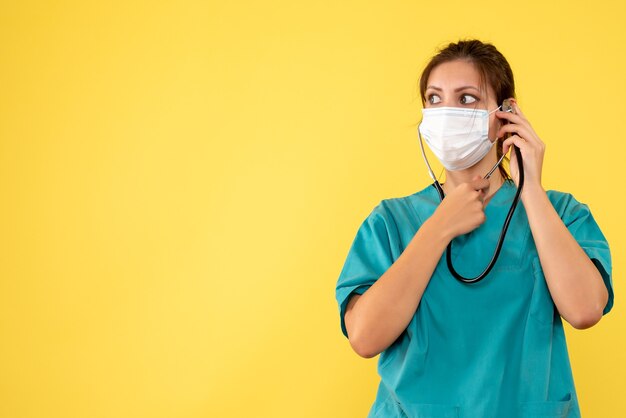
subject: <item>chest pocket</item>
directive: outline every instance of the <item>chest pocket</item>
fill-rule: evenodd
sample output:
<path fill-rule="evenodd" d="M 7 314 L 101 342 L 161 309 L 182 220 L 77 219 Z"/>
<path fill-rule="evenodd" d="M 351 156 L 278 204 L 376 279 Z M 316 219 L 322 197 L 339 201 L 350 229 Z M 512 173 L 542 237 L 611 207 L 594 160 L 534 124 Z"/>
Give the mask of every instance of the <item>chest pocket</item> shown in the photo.
<path fill-rule="evenodd" d="M 447 418 L 460 418 L 460 406 L 444 404 L 413 404 L 406 406 L 399 403 L 390 396 L 386 401 L 375 409 L 372 418 Z"/>
<path fill-rule="evenodd" d="M 570 411 L 570 408 L 572 401 L 570 392 L 562 401 L 529 402 L 525 402 L 520 405 L 520 410 L 521 416 L 531 418 L 567 418 Z"/>

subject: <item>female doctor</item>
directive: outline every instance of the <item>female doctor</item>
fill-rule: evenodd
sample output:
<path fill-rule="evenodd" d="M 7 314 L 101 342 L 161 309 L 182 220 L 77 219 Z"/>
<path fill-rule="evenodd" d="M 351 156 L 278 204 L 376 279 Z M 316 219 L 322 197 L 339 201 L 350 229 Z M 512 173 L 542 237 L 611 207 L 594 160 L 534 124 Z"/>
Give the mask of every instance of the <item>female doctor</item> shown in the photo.
<path fill-rule="evenodd" d="M 592 327 L 613 305 L 610 250 L 588 207 L 567 193 L 543 189 L 541 175 L 545 146 L 516 102 L 513 75 L 507 60 L 493 45 L 472 40 L 449 44 L 431 59 L 420 77 L 420 92 L 424 108 L 419 132 L 445 169 L 445 182 L 441 186 L 444 200 L 432 184 L 409 196 L 383 199 L 360 225 L 335 287 L 342 330 L 355 352 L 366 359 L 380 354 L 377 367 L 381 380 L 368 417 L 452 418 L 457 417 L 580 417 L 580 413 L 563 329 L 562 318 L 578 330 Z M 477 277 L 490 262 L 506 218 L 514 202 L 520 175 L 516 152 L 511 152 L 510 175 L 499 161 L 516 145 L 523 160 L 523 187 L 497 260 L 487 276 L 470 284 L 453 276 L 445 256 L 452 241 L 450 258 L 454 269 L 464 278 Z M 511 99 L 511 113 L 500 110 L 504 99 Z"/>

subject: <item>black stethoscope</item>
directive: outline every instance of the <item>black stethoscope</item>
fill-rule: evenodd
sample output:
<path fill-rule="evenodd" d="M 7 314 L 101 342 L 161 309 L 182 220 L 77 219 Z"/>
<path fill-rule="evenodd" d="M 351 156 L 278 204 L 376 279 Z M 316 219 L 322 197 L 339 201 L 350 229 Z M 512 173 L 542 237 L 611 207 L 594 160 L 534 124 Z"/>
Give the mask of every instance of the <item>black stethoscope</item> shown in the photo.
<path fill-rule="evenodd" d="M 513 201 L 506 218 L 492 258 L 483 272 L 479 275 L 473 278 L 467 278 L 461 275 L 454 269 L 451 258 L 452 254 L 452 240 L 447 245 L 446 257 L 447 265 L 450 272 L 456 279 L 463 283 L 469 284 L 478 282 L 484 278 L 491 270 L 495 264 L 499 255 L 507 231 L 511 220 L 518 203 L 524 182 L 523 162 L 521 153 L 518 147 L 514 145 L 513 147 L 517 158 L 519 177 L 519 184 Z M 433 186 L 437 191 L 442 202 L 445 197 L 445 194 L 440 184 L 434 174 L 425 153 L 422 139 L 418 129 L 419 140 L 422 154 L 428 168 L 429 174 L 433 181 Z M 512 106 L 509 100 L 507 99 L 503 101 L 502 110 L 506 112 L 513 112 Z M 499 160 L 487 174 L 484 178 L 489 179 L 493 173 L 502 161 L 505 155 L 503 154 Z"/>

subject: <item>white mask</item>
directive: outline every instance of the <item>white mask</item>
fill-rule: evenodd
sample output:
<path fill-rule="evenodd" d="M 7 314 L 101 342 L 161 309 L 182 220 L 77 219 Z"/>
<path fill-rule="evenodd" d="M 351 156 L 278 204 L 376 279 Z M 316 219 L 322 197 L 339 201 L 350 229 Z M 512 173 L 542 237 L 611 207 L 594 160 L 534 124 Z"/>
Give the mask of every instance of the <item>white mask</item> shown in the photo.
<path fill-rule="evenodd" d="M 489 112 L 483 109 L 460 108 L 454 107 L 423 108 L 423 119 L 418 129 L 435 155 L 441 162 L 445 168 L 451 171 L 466 169 L 474 165 L 487 155 L 496 141 L 491 142 L 488 137 L 489 127 L 489 115 L 501 107 Z"/>

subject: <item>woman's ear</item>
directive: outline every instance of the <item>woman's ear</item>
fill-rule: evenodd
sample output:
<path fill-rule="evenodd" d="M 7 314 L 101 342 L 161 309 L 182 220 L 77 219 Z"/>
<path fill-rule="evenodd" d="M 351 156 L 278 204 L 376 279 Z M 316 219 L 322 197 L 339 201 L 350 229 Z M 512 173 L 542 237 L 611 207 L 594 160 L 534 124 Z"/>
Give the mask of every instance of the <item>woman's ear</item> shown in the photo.
<path fill-rule="evenodd" d="M 499 139 L 501 139 L 496 136 L 498 132 L 503 125 L 503 123 L 501 119 L 496 116 L 495 116 L 495 112 L 494 115 L 494 119 L 495 117 L 494 125 L 494 131 L 493 136 L 494 140 L 490 142 L 492 142 L 492 143 L 499 140 Z"/>

